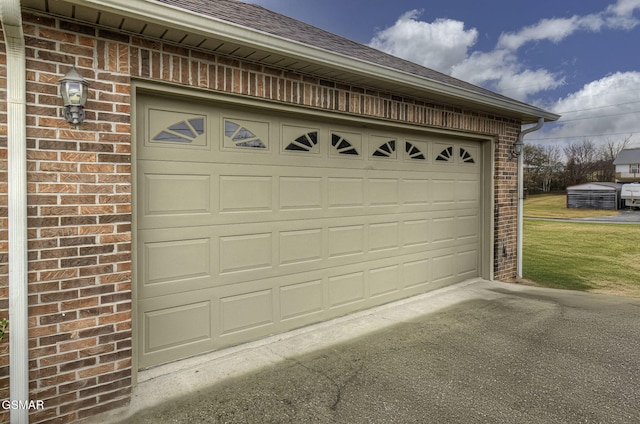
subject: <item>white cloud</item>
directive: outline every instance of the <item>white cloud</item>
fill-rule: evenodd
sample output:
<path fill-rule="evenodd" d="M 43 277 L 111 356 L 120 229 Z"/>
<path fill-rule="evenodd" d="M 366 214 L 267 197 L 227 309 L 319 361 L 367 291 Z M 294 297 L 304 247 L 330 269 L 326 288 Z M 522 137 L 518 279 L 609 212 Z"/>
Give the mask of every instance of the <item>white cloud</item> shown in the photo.
<path fill-rule="evenodd" d="M 574 141 L 574 134 L 580 134 L 582 138 L 589 139 L 598 142 L 609 140 L 620 141 L 633 133 L 632 140 L 635 144 L 640 144 L 640 136 L 638 123 L 640 119 L 640 100 L 637 95 L 640 90 L 640 72 L 617 72 L 583 86 L 580 90 L 543 107 L 563 115 L 557 123 L 546 125 L 540 133 L 533 134 L 529 137 L 534 141 L 552 141 L 556 142 L 564 138 L 568 141 Z"/>
<path fill-rule="evenodd" d="M 463 22 L 449 19 L 438 19 L 431 23 L 419 21 L 420 10 L 413 10 L 404 14 L 396 21 L 394 25 L 378 32 L 370 42 L 370 46 L 441 72 L 450 73 L 452 67 L 465 59 L 468 49 L 475 44 L 479 32 L 474 28 L 466 30 Z"/>
<path fill-rule="evenodd" d="M 421 11 L 413 10 L 404 14 L 390 27 L 378 32 L 368 45 L 378 49 L 478 85 L 482 85 L 523 101 L 531 94 L 558 87 L 564 81 L 562 77 L 543 69 L 527 69 L 519 61 L 514 51 L 508 48 L 497 48 L 489 52 L 474 52 L 469 55 L 469 49 L 477 42 L 478 32 L 475 28 L 465 29 L 464 22 L 448 19 L 438 19 L 430 23 L 418 20 Z"/>
<path fill-rule="evenodd" d="M 478 32 L 475 28 L 465 29 L 463 22 L 447 19 L 438 19 L 432 22 L 419 21 L 420 11 L 413 10 L 404 14 L 390 27 L 378 32 L 370 42 L 370 46 L 445 73 L 477 85 L 481 85 L 517 99 L 524 100 L 537 93 L 556 88 L 564 84 L 564 76 L 546 69 L 526 67 L 518 56 L 518 50 L 527 43 L 545 40 L 557 43 L 579 31 L 597 32 L 606 29 L 631 29 L 640 24 L 640 19 L 634 18 L 634 12 L 640 8 L 640 0 L 620 0 L 599 12 L 585 15 L 577 15 L 567 18 L 557 18 L 543 19 L 533 25 L 527 26 L 516 32 L 502 33 L 493 51 L 468 53 L 477 40 Z"/>
<path fill-rule="evenodd" d="M 631 17 L 636 9 L 640 9 L 640 0 L 618 0 L 616 4 L 612 5 L 607 8 L 607 12 L 620 16 L 624 16 Z"/>
<path fill-rule="evenodd" d="M 616 4 L 608 6 L 605 10 L 597 13 L 580 16 L 576 15 L 569 18 L 560 18 L 542 19 L 536 24 L 522 28 L 519 32 L 511 33 L 502 33 L 498 42 L 498 47 L 516 50 L 528 42 L 547 40 L 557 43 L 578 31 L 587 31 L 596 32 L 606 28 L 629 30 L 640 24 L 640 20 L 633 16 L 634 11 L 640 8 L 640 0 L 619 0 Z"/>
<path fill-rule="evenodd" d="M 524 100 L 530 95 L 562 85 L 564 81 L 562 76 L 543 69 L 527 69 L 519 61 L 517 56 L 512 52 L 506 49 L 497 49 L 490 52 L 474 52 L 462 62 L 452 67 L 451 76 L 479 85 L 490 86 L 495 90 L 515 99 Z"/>
<path fill-rule="evenodd" d="M 555 42 L 559 42 L 579 29 L 586 29 L 596 31 L 600 29 L 604 23 L 597 15 L 590 15 L 583 17 L 574 16 L 570 18 L 554 19 L 543 19 L 534 25 L 528 26 L 515 33 L 502 33 L 498 42 L 498 48 L 505 48 L 514 51 L 518 49 L 525 44 L 532 41 L 547 40 Z"/>
<path fill-rule="evenodd" d="M 538 69 L 534 70 L 528 69 L 520 69 L 519 65 L 518 67 L 511 69 L 503 75 L 496 84 L 497 91 L 515 99 L 525 100 L 531 95 L 539 92 L 556 88 L 564 84 L 564 78 L 557 74 L 552 73 L 544 69 Z"/>

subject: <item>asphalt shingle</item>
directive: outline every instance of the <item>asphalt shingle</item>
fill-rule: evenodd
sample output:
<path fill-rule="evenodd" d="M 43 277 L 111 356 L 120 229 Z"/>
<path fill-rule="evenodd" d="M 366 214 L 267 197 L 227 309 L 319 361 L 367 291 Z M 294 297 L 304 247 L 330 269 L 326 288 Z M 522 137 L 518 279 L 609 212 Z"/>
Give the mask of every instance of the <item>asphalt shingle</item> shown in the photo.
<path fill-rule="evenodd" d="M 383 52 L 362 44 L 267 9 L 258 5 L 245 3 L 235 0 L 157 0 L 161 3 L 180 8 L 206 16 L 223 20 L 249 28 L 301 43 L 328 51 L 404 72 L 410 73 L 420 77 L 470 91 L 485 96 L 531 106 L 529 105 L 425 67 Z"/>

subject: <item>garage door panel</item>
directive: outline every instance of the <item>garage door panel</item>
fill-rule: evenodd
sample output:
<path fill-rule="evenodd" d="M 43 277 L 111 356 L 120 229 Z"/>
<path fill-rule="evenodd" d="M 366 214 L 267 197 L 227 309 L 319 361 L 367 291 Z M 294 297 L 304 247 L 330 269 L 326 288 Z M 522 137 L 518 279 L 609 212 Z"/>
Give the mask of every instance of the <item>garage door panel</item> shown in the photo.
<path fill-rule="evenodd" d="M 184 357 L 211 350 L 216 348 L 215 309 L 216 301 L 212 290 L 202 290 L 196 292 L 178 294 L 150 299 L 143 299 L 138 302 L 139 318 L 138 316 L 139 364 L 141 368 L 172 360 L 178 357 Z"/>
<path fill-rule="evenodd" d="M 372 252 L 382 251 L 396 249 L 400 248 L 400 223 L 396 221 L 390 222 L 376 222 L 372 223 L 368 226 L 369 230 L 369 251 Z"/>
<path fill-rule="evenodd" d="M 371 178 L 368 180 L 369 200 L 369 205 L 374 207 L 379 206 L 390 206 L 397 207 L 400 202 L 400 183 L 398 178 Z"/>
<path fill-rule="evenodd" d="M 427 257 L 426 259 L 420 259 L 415 261 L 405 262 L 402 269 L 403 275 L 403 288 L 412 288 L 428 284 L 430 281 L 430 270 L 431 266 L 430 261 Z"/>
<path fill-rule="evenodd" d="M 480 199 L 480 193 L 481 193 L 479 181 L 477 179 L 469 180 L 459 179 L 456 183 L 455 191 L 456 197 L 457 202 L 462 203 L 479 203 Z"/>
<path fill-rule="evenodd" d="M 213 195 L 216 189 L 217 179 L 213 171 L 213 166 L 208 164 L 162 163 L 143 161 L 139 161 L 137 169 L 137 195 L 138 228 L 159 228 L 178 225 L 188 221 L 189 225 L 210 223 L 215 215 L 217 200 Z"/>
<path fill-rule="evenodd" d="M 365 229 L 364 225 L 357 225 L 353 226 L 346 226 L 328 227 L 328 254 L 329 258 L 333 258 L 341 256 L 363 254 L 365 250 Z"/>
<path fill-rule="evenodd" d="M 328 180 L 328 195 L 327 208 L 330 209 L 335 208 L 358 207 L 364 207 L 364 178 L 344 177 L 330 177 Z"/>
<path fill-rule="evenodd" d="M 138 232 L 137 251 L 138 258 L 137 275 L 139 294 L 141 298 L 153 297 L 202 289 L 212 287 L 217 271 L 211 260 L 212 254 L 215 250 L 213 234 L 199 230 L 189 231 L 170 229 L 160 232 L 142 231 Z"/>
<path fill-rule="evenodd" d="M 283 322 L 304 316 L 321 313 L 324 309 L 323 294 L 324 291 L 322 278 L 311 281 L 307 281 L 300 283 L 292 284 L 281 287 L 279 296 L 280 302 L 280 318 Z"/>
<path fill-rule="evenodd" d="M 141 94 L 138 100 L 136 159 L 136 275 L 139 363 L 142 368 L 265 336 L 423 292 L 479 275 L 483 201 L 481 145 L 472 141 L 406 132 L 401 129 L 373 129 L 323 120 L 304 119 L 256 110 L 234 110 L 208 103 L 198 105 Z"/>
<path fill-rule="evenodd" d="M 407 205 L 427 205 L 431 203 L 430 186 L 430 180 L 426 178 L 419 179 L 411 178 L 406 178 L 402 180 L 401 186 L 401 190 L 403 197 L 403 203 Z"/>
<path fill-rule="evenodd" d="M 458 240 L 462 240 L 479 237 L 479 218 L 476 213 L 475 215 L 465 215 L 459 216 L 456 220 L 456 232 Z"/>
<path fill-rule="evenodd" d="M 333 308 L 361 301 L 365 298 L 365 275 L 363 271 L 358 272 L 331 276 L 328 283 L 329 291 L 329 298 L 330 308 Z"/>
<path fill-rule="evenodd" d="M 417 219 L 419 220 L 406 219 L 402 224 L 402 238 L 404 247 L 421 246 L 425 247 L 429 244 L 430 236 L 430 221 L 427 219 Z"/>
<path fill-rule="evenodd" d="M 440 243 L 455 240 L 456 222 L 456 218 L 448 216 L 441 218 L 434 218 L 433 220 L 432 243 Z"/>
<path fill-rule="evenodd" d="M 204 340 L 211 340 L 212 336 L 211 327 L 211 301 L 203 301 L 159 310 L 149 311 L 145 314 L 145 327 L 147 330 L 146 351 L 151 353 L 160 350 L 166 349 L 177 346 L 197 342 Z M 186 327 L 184 323 L 190 323 Z"/>
<path fill-rule="evenodd" d="M 321 210 L 323 207 L 323 193 L 324 189 L 323 178 L 319 176 L 282 176 L 279 180 L 279 206 L 281 210 Z"/>
<path fill-rule="evenodd" d="M 471 275 L 477 275 L 478 271 L 479 261 L 479 250 L 470 250 L 468 251 L 463 251 L 457 254 L 456 265 L 457 275 L 465 277 Z"/>
<path fill-rule="evenodd" d="M 281 231 L 279 234 L 279 254 L 280 265 L 285 265 L 298 264 L 304 262 L 315 261 L 319 261 L 323 259 L 323 229 L 319 228 L 313 228 L 311 229 L 289 231 Z"/>
<path fill-rule="evenodd" d="M 396 264 L 393 265 L 382 267 L 374 268 L 369 271 L 369 280 L 368 284 L 370 291 L 370 296 L 373 298 L 400 291 L 400 266 Z"/>
<path fill-rule="evenodd" d="M 434 179 L 431 183 L 431 191 L 430 196 L 434 204 L 439 205 L 454 205 L 456 200 L 456 183 L 455 179 Z"/>
<path fill-rule="evenodd" d="M 456 256 L 453 252 L 448 254 L 433 256 L 432 265 L 432 278 L 434 282 L 455 277 L 456 273 L 455 268 L 455 262 Z"/>
<path fill-rule="evenodd" d="M 273 289 L 269 289 L 254 292 L 244 293 L 238 295 L 221 297 L 220 302 L 220 327 L 221 335 L 225 335 L 250 330 L 269 325 L 274 324 Z"/>
<path fill-rule="evenodd" d="M 219 200 L 220 208 L 220 213 L 254 212 L 254 211 L 273 212 L 272 177 L 268 176 L 223 175 L 220 175 L 220 189 Z"/>
<path fill-rule="evenodd" d="M 173 281 L 211 277 L 210 257 L 211 255 L 210 238 L 197 238 L 199 239 L 177 240 L 144 244 L 147 281 L 148 285 L 160 284 Z"/>
<path fill-rule="evenodd" d="M 145 174 L 144 188 L 146 195 L 144 212 L 146 216 L 161 215 L 182 215 L 205 214 L 210 213 L 211 197 L 211 180 L 210 175 L 196 174 Z"/>
<path fill-rule="evenodd" d="M 234 236 L 224 236 L 220 237 L 219 248 L 219 269 L 221 274 L 269 268 L 273 266 L 273 242 L 272 233 L 249 234 Z"/>

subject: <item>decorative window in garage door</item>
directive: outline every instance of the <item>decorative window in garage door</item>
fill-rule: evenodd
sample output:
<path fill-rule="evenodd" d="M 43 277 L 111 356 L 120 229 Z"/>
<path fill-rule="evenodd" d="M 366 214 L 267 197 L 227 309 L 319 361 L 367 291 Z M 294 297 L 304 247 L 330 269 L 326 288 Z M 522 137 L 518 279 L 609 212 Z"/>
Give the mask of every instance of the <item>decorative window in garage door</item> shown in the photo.
<path fill-rule="evenodd" d="M 372 156 L 380 158 L 394 158 L 396 153 L 396 140 L 390 140 L 383 143 L 373 152 Z"/>
<path fill-rule="evenodd" d="M 224 119 L 224 147 L 266 149 L 268 146 L 267 142 L 268 132 L 268 124 L 264 122 L 250 121 L 243 121 L 231 119 Z"/>
<path fill-rule="evenodd" d="M 460 148 L 460 157 L 463 163 L 470 163 L 472 164 L 476 162 L 475 161 L 472 155 L 469 151 L 464 148 Z"/>
<path fill-rule="evenodd" d="M 204 133 L 204 118 L 195 118 L 178 122 L 171 125 L 156 135 L 152 140 L 156 141 L 186 143 L 192 143 L 195 138 Z"/>
<path fill-rule="evenodd" d="M 426 160 L 426 158 L 424 154 L 421 149 L 416 146 L 417 145 L 409 141 L 405 142 L 405 151 L 408 156 L 408 158 L 415 160 Z"/>
<path fill-rule="evenodd" d="M 206 117 L 202 115 L 175 112 L 153 108 L 149 108 L 148 111 L 147 143 L 159 145 L 166 144 L 179 144 L 184 146 L 199 147 L 206 146 L 207 142 L 206 137 Z"/>
<path fill-rule="evenodd" d="M 357 141 L 352 138 L 356 135 L 351 135 L 347 136 L 346 134 L 342 135 L 343 134 L 332 133 L 332 139 L 331 143 L 334 148 L 334 152 L 340 155 L 353 156 L 360 156 L 358 149 L 360 144 L 361 144 L 360 140 Z"/>
<path fill-rule="evenodd" d="M 449 162 L 453 161 L 453 146 L 449 146 L 444 149 L 440 151 L 436 158 L 436 161 L 443 162 Z"/>
<path fill-rule="evenodd" d="M 302 135 L 296 138 L 290 143 L 286 146 L 285 150 L 290 151 L 296 151 L 309 152 L 313 150 L 317 146 L 318 142 L 318 131 L 313 131 Z"/>

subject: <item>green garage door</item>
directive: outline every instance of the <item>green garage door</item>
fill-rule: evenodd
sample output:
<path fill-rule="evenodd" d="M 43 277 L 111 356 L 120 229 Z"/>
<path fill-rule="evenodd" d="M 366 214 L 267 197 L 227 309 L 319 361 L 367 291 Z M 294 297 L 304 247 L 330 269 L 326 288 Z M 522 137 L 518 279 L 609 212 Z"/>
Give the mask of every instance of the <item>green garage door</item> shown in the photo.
<path fill-rule="evenodd" d="M 340 121 L 312 120 L 296 116 L 139 94 L 137 109 L 136 186 L 136 267 L 138 365 L 143 368 L 244 342 L 420 293 L 480 275 L 480 261 L 482 185 L 480 143 L 395 129 L 358 126 Z"/>

